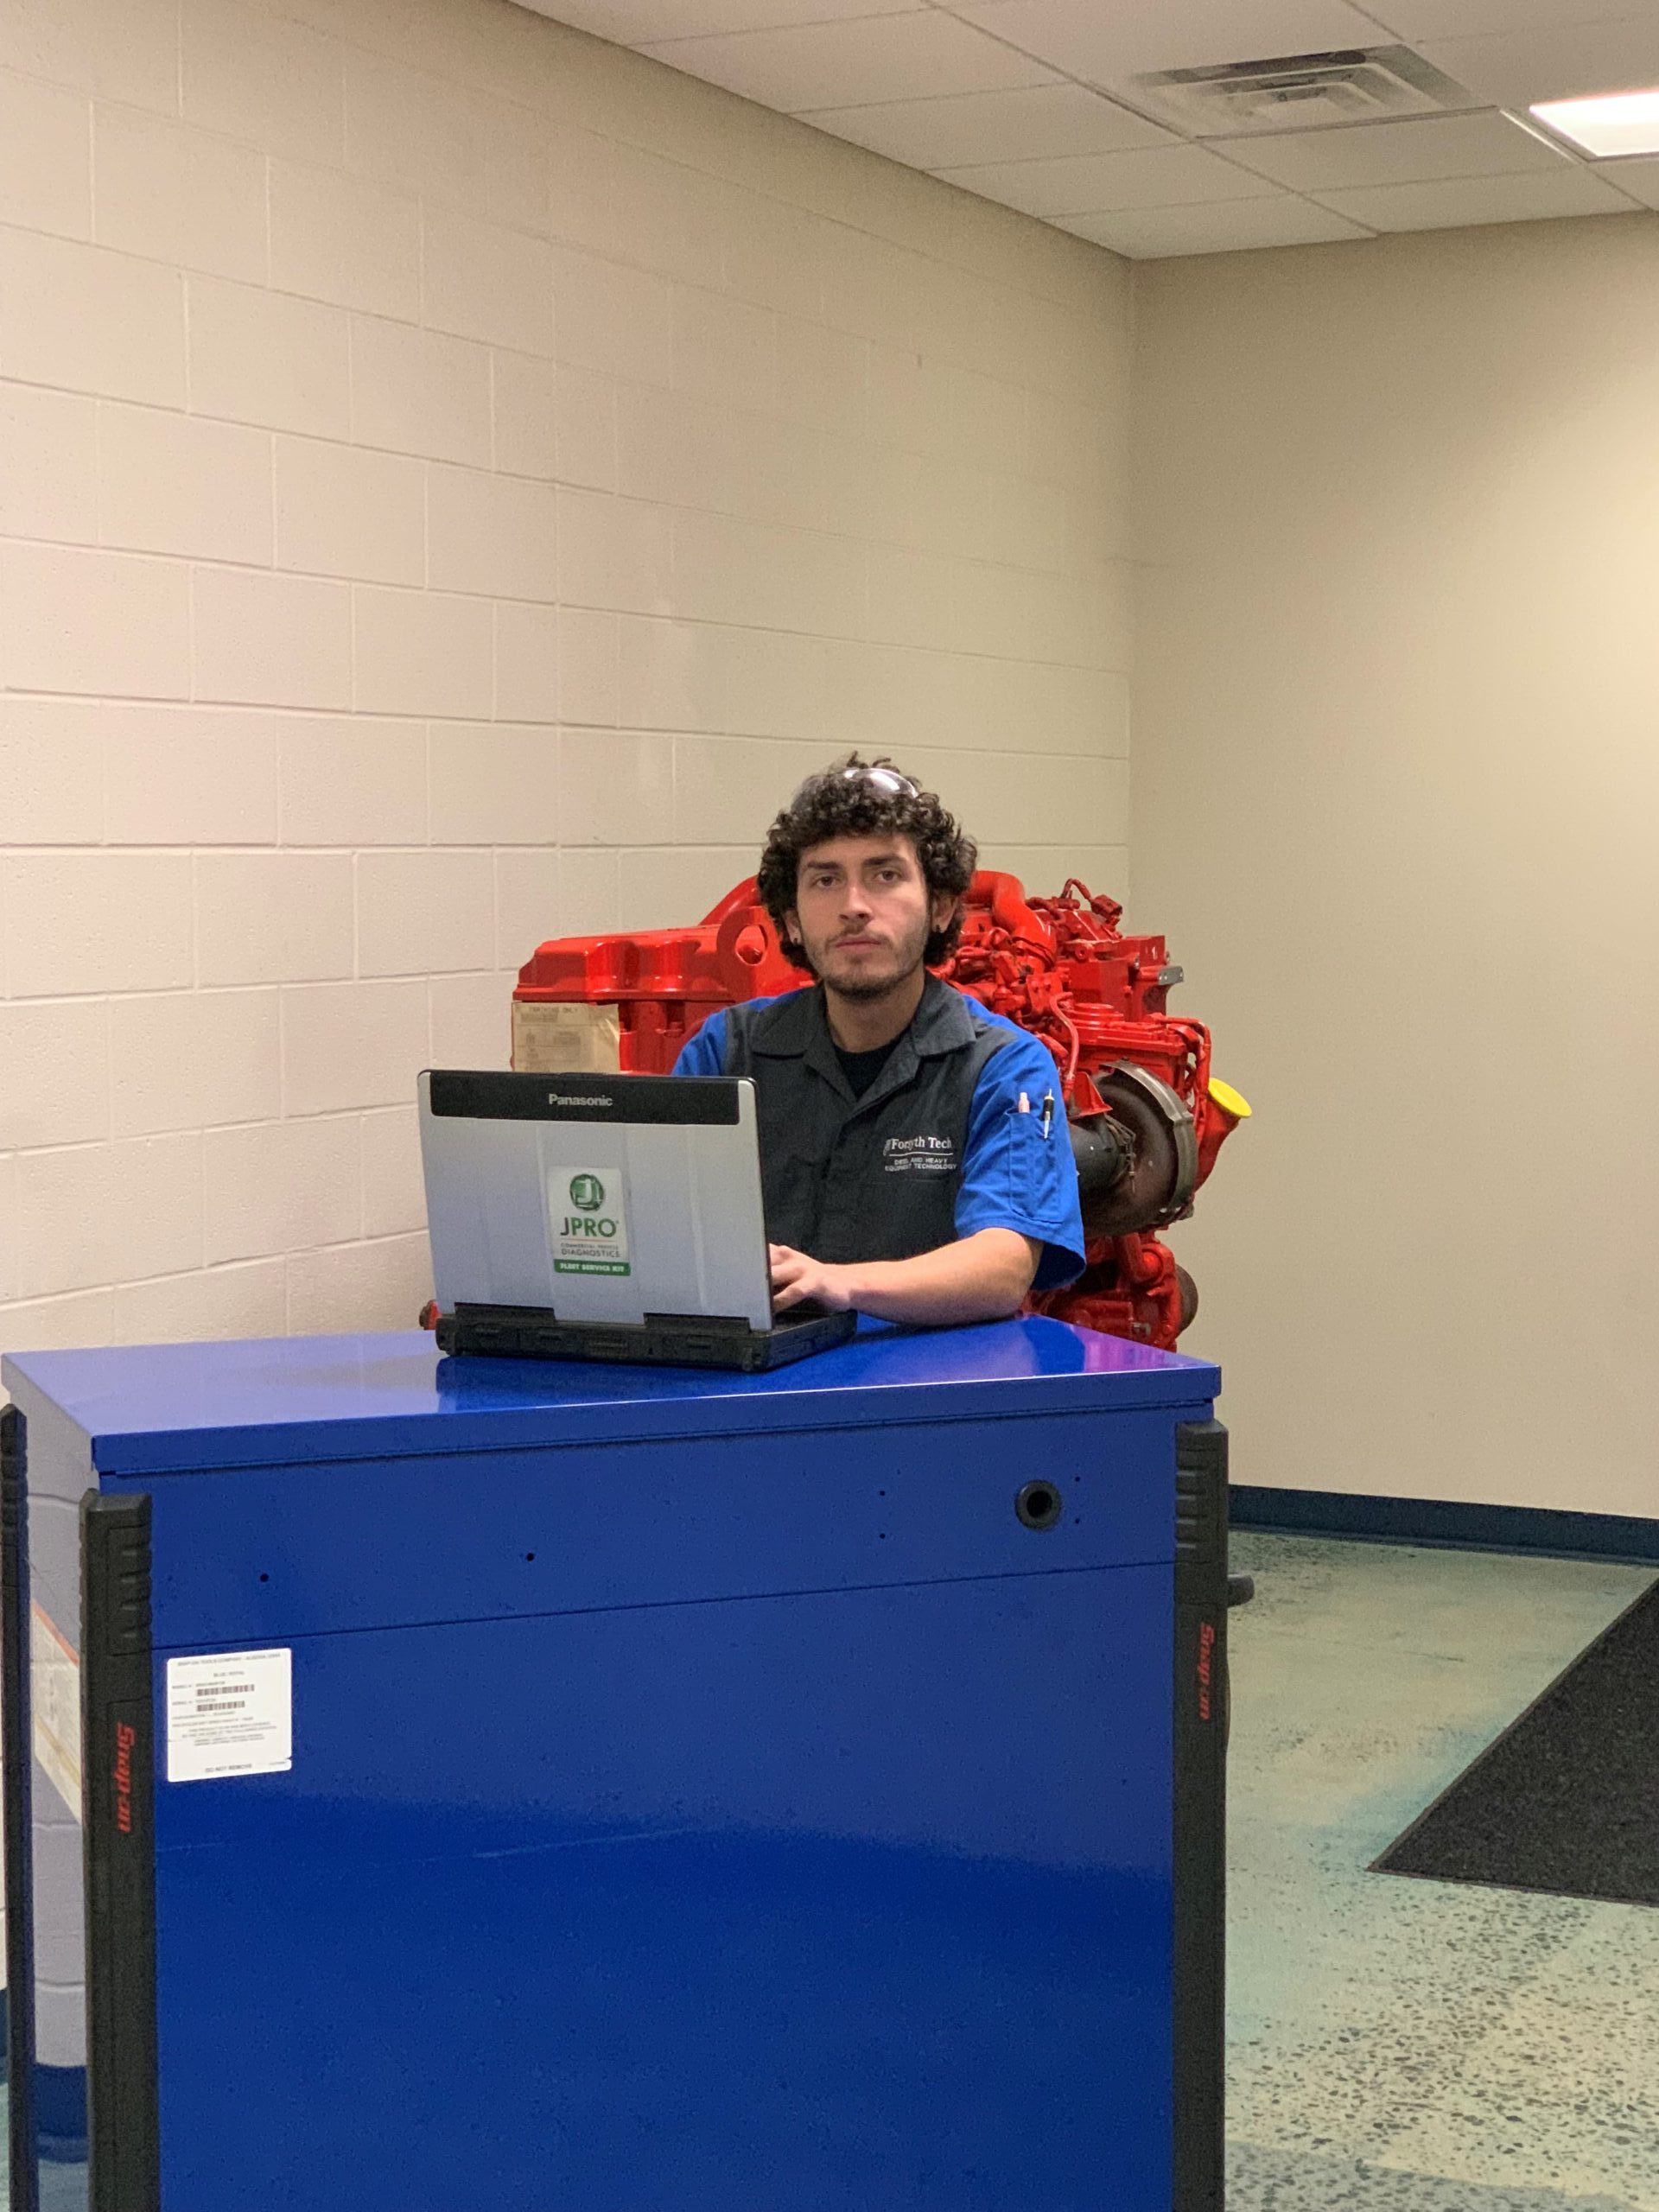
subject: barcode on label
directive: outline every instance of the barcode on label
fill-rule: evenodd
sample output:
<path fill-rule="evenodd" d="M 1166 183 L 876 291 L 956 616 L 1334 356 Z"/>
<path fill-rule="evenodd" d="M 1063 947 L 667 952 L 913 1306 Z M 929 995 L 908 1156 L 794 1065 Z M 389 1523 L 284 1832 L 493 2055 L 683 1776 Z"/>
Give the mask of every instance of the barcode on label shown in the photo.
<path fill-rule="evenodd" d="M 223 1781 L 237 1777 L 289 1772 L 293 1763 L 292 1652 L 288 1647 L 223 1655 L 207 1653 L 169 1657 L 167 1662 L 167 1779 L 168 1783 Z"/>

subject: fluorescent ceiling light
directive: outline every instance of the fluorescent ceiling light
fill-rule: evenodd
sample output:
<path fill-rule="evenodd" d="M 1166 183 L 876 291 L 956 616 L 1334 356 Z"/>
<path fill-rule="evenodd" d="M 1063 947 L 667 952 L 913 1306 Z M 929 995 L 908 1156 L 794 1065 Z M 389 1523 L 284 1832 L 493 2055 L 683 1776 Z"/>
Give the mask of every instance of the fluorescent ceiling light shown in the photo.
<path fill-rule="evenodd" d="M 1655 88 L 1536 104 L 1529 111 L 1541 122 L 1594 156 L 1659 154 L 1659 88 Z"/>

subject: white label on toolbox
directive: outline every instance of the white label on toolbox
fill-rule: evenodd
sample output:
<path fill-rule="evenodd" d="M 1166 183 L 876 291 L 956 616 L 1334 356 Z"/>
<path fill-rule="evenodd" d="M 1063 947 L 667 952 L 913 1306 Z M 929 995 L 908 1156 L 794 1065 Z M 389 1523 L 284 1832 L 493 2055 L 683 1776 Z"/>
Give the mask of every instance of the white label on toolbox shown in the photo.
<path fill-rule="evenodd" d="M 624 1276 L 630 1274 L 626 1180 L 621 1168 L 609 1166 L 569 1171 L 561 1166 L 549 1179 L 548 1198 L 555 1272 Z"/>
<path fill-rule="evenodd" d="M 173 1783 L 288 1771 L 292 1764 L 291 1649 L 283 1648 L 250 1652 L 206 1655 L 168 1659 L 166 1670 L 168 1782 Z"/>

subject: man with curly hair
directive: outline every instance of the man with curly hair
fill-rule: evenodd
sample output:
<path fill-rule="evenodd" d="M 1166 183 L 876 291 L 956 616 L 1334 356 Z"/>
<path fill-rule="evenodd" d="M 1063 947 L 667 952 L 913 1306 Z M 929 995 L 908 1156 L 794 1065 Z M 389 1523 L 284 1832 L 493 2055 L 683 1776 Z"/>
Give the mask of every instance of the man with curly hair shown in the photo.
<path fill-rule="evenodd" d="M 856 754 L 804 782 L 772 825 L 759 870 L 760 892 L 791 960 L 817 980 L 805 988 L 715 1014 L 680 1052 L 676 1074 L 749 1076 L 755 1083 L 774 1305 L 780 1313 L 804 1302 L 912 1324 L 952 1324 L 1000 1318 L 1017 1312 L 1029 1291 L 1069 1281 L 1084 1265 L 1075 1168 L 1053 1058 L 1038 1039 L 927 971 L 947 960 L 957 940 L 976 849 L 939 801 L 885 760 L 867 763 Z"/>

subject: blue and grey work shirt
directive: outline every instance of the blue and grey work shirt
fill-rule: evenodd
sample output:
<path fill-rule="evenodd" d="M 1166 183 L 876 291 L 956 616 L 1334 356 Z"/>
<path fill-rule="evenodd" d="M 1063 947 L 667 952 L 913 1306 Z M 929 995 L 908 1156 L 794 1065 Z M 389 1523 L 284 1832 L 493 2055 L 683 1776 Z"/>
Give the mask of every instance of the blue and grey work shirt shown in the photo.
<path fill-rule="evenodd" d="M 1074 1279 L 1085 1263 L 1077 1178 L 1054 1058 L 1036 1038 L 931 975 L 916 1014 L 862 1095 L 856 1095 L 827 1025 L 823 989 L 815 987 L 715 1013 L 681 1051 L 675 1074 L 746 1076 L 754 1079 L 768 1236 L 830 1264 L 910 1257 L 993 1227 L 1011 1229 L 1044 1245 L 1033 1287 L 1052 1289 Z M 1052 1124 L 1044 1135 L 1042 1101 L 1053 1094 Z"/>

